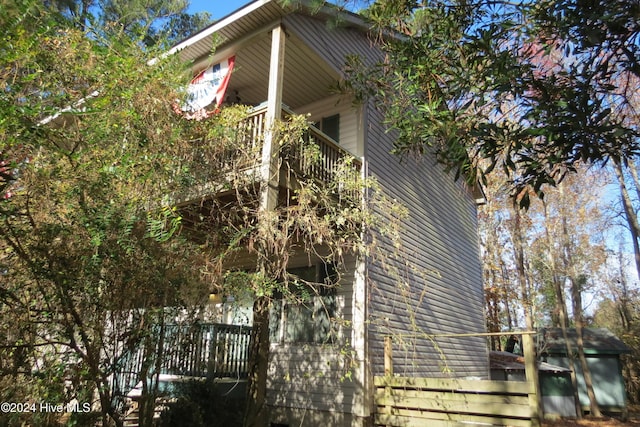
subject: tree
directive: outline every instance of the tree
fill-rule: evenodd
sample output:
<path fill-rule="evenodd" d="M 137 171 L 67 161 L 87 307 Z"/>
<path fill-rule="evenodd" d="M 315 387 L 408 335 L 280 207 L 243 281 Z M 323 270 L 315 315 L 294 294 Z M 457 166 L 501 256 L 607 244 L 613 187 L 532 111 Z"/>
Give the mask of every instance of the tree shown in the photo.
<path fill-rule="evenodd" d="M 594 322 L 597 326 L 608 328 L 626 344 L 631 350 L 631 354 L 622 356 L 622 370 L 629 402 L 636 403 L 640 396 L 640 370 L 638 364 L 639 343 L 638 338 L 638 309 L 640 300 L 637 285 L 630 283 L 627 270 L 629 266 L 621 247 L 619 251 L 610 251 L 608 259 L 606 272 L 608 280 L 603 290 L 603 297 L 594 313 Z"/>
<path fill-rule="evenodd" d="M 48 0 L 44 4 L 52 10 L 58 12 L 67 18 L 64 22 L 81 30 L 101 33 L 105 31 L 122 31 L 142 41 L 145 45 L 149 46 L 161 43 L 167 48 L 210 24 L 212 19 L 208 12 L 199 12 L 195 14 L 190 14 L 186 12 L 189 5 L 189 0 L 155 0 L 151 1 L 141 0 L 132 1 L 112 0 Z"/>
<path fill-rule="evenodd" d="M 508 202 L 505 184 L 494 175 L 487 183 L 484 189 L 487 201 L 478 210 L 478 222 L 484 272 L 484 279 L 485 297 L 487 309 L 487 328 L 489 332 L 500 332 L 504 330 L 513 330 L 521 325 L 519 321 L 521 317 L 517 313 L 521 303 L 520 294 L 515 285 L 514 257 L 511 230 L 512 213 L 506 208 Z M 503 346 L 499 339 L 492 338 L 492 350 L 502 350 Z"/>
<path fill-rule="evenodd" d="M 162 207 L 161 195 L 170 192 L 175 152 L 166 148 L 177 145 L 184 135 L 172 130 L 177 119 L 172 117 L 170 103 L 177 95 L 176 87 L 183 82 L 182 66 L 167 58 L 164 67 L 148 67 L 142 58 L 154 56 L 155 50 L 142 51 L 135 40 L 125 37 L 96 40 L 73 28 L 57 28 L 60 17 L 52 14 L 35 2 L 25 2 L 3 14 L 1 51 L 5 67 L 2 72 L 0 151 L 3 163 L 2 189 L 4 197 L 0 204 L 0 242 L 3 277 L 1 295 L 3 360 L 11 361 L 2 367 L 10 382 L 4 390 L 5 396 L 66 403 L 72 399 L 91 404 L 96 390 L 103 424 L 111 420 L 121 426 L 120 398 L 113 395 L 110 382 L 125 354 L 140 345 L 145 349 L 148 362 L 139 376 L 144 380 L 158 374 L 157 367 L 163 350 L 155 331 L 166 319 L 165 306 L 192 308 L 208 286 L 199 273 L 207 253 L 180 234 L 178 214 L 169 206 Z M 44 414 L 33 413 L 33 423 L 39 424 Z M 147 411 L 143 426 L 152 421 Z M 148 393 L 153 403 L 154 389 Z"/>
<path fill-rule="evenodd" d="M 575 326 L 578 330 L 585 327 L 583 293 L 592 294 L 607 281 L 603 271 L 606 250 L 604 232 L 608 226 L 608 219 L 603 214 L 599 198 L 607 175 L 599 171 L 581 171 L 581 180 L 574 176 L 568 176 L 555 188 L 547 190 L 543 201 L 533 200 L 527 212 L 520 212 L 521 222 L 527 221 L 521 232 L 521 250 L 524 254 L 524 263 L 518 262 L 518 258 L 512 255 L 512 239 L 516 239 L 516 229 L 513 225 L 505 229 L 501 224 L 509 224 L 517 218 L 511 205 L 505 202 L 509 200 L 505 183 L 489 179 L 487 196 L 492 199 L 481 210 L 480 223 L 484 242 L 499 238 L 503 244 L 485 245 L 485 270 L 495 264 L 495 259 L 503 259 L 514 271 L 524 265 L 525 274 L 521 275 L 529 285 L 530 306 L 536 309 L 534 317 L 537 326 L 551 325 L 562 329 L 569 355 L 578 355 L 577 359 L 568 358 L 571 370 L 576 362 L 585 362 L 580 353 L 584 354 L 579 345 L 569 345 L 567 328 Z M 500 319 L 499 330 L 508 326 L 504 319 Z M 495 277 L 487 281 L 487 287 L 496 284 Z M 576 394 L 576 410 L 579 415 L 581 411 Z M 514 301 L 508 305 L 524 305 L 523 301 Z M 499 300 L 504 308 L 507 304 L 504 300 Z M 502 189 L 495 194 L 495 188 Z"/>
<path fill-rule="evenodd" d="M 497 167 L 504 169 L 523 206 L 528 206 L 530 197 L 525 188 L 530 187 L 533 194 L 540 194 L 546 185 L 554 186 L 581 164 L 605 164 L 612 158 L 628 159 L 638 151 L 638 128 L 621 113 L 621 107 L 628 104 L 633 92 L 627 76 L 638 76 L 637 9 L 614 2 L 595 1 L 588 4 L 575 0 L 527 3 L 438 1 L 434 2 L 380 0 L 372 2 L 366 13 L 380 31 L 379 41 L 386 53 L 384 60 L 372 67 L 365 67 L 355 61 L 346 67 L 353 72 L 344 87 L 364 97 L 378 93 L 389 125 L 398 131 L 397 153 L 435 149 L 442 161 L 473 181 Z M 387 36 L 389 27 L 397 32 L 397 36 Z"/>

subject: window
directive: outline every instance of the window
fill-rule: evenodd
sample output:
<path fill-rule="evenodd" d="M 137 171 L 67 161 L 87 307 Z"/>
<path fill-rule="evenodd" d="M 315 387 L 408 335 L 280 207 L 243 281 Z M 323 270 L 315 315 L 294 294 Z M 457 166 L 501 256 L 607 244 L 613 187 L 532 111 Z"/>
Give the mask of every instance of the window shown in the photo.
<path fill-rule="evenodd" d="M 278 300 L 273 302 L 270 316 L 270 342 L 291 343 L 316 343 L 320 344 L 333 342 L 333 334 L 332 321 L 336 314 L 336 291 L 334 286 L 336 275 L 333 266 L 321 263 L 315 266 L 291 269 L 287 272 L 296 279 L 291 281 L 289 285 L 289 291 L 292 298 L 283 298 L 282 294 Z M 294 297 L 298 301 L 293 301 Z"/>
<path fill-rule="evenodd" d="M 340 132 L 339 133 L 340 125 L 340 114 L 336 114 L 331 116 L 321 118 L 321 121 L 316 123 L 315 126 L 319 129 L 325 134 L 334 140 L 334 141 L 339 142 Z"/>

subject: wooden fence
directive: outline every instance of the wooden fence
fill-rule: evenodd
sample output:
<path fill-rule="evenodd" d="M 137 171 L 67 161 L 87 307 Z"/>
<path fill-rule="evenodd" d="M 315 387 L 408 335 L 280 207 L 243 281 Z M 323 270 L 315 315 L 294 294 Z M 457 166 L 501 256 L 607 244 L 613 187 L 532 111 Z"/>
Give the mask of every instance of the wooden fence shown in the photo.
<path fill-rule="evenodd" d="M 375 377 L 374 382 L 376 388 L 375 397 L 376 410 L 375 419 L 375 426 L 430 427 L 468 425 L 531 426 L 533 414 L 529 401 L 529 395 L 535 393 L 532 384 L 526 382 L 446 379 L 427 378 Z"/>
<path fill-rule="evenodd" d="M 375 426 L 401 427 L 480 426 L 512 426 L 539 427 L 541 414 L 535 378 L 537 377 L 534 351 L 525 356 L 525 370 L 528 381 L 506 381 L 470 380 L 451 378 L 418 378 L 398 377 L 393 375 L 393 359 L 391 338 L 387 337 L 384 348 L 385 375 L 374 378 Z M 530 332 L 520 332 L 526 347 L 532 344 Z M 461 336 L 476 336 L 476 334 L 457 334 Z M 484 335 L 502 335 L 489 333 Z"/>

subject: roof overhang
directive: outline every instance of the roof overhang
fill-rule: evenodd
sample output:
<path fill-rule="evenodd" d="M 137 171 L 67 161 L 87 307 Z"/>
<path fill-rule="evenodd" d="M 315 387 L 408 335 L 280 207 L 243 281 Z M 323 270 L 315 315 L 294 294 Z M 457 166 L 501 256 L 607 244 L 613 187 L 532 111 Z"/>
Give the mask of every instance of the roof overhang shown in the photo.
<path fill-rule="evenodd" d="M 299 0 L 286 7 L 281 5 L 279 0 L 255 0 L 233 12 L 206 28 L 180 42 L 168 51 L 168 54 L 178 53 L 183 60 L 193 62 L 196 69 L 202 60 L 214 61 L 218 58 L 224 57 L 224 49 L 230 45 L 245 42 L 267 31 L 280 24 L 285 16 L 295 12 L 317 17 L 321 19 L 336 19 L 340 24 L 365 31 L 369 30 L 369 24 L 360 16 L 333 5 L 325 5 L 319 8 L 313 7 L 311 0 Z"/>
<path fill-rule="evenodd" d="M 369 31 L 369 26 L 361 16 L 330 5 L 312 9 L 310 0 L 301 0 L 284 7 L 279 0 L 256 0 L 231 13 L 217 22 L 175 45 L 166 55 L 176 54 L 185 62 L 191 65 L 194 74 L 231 56 L 236 55 L 235 67 L 227 92 L 230 103 L 234 100 L 249 105 L 257 105 L 266 100 L 269 82 L 265 71 L 269 69 L 271 44 L 271 31 L 280 25 L 285 29 L 286 39 L 284 70 L 283 102 L 295 111 L 327 96 L 333 86 L 343 77 L 341 65 L 337 65 L 328 60 L 309 40 L 297 33 L 292 21 L 300 15 L 316 23 L 321 22 L 323 30 L 327 21 L 334 20 L 340 29 L 354 30 L 365 33 Z M 317 30 L 318 26 L 311 25 Z"/>

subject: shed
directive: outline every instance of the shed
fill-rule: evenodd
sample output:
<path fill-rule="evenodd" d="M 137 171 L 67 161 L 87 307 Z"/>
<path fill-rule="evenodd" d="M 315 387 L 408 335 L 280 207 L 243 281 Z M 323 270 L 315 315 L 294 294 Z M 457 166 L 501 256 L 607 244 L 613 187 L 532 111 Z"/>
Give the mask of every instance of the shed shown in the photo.
<path fill-rule="evenodd" d="M 558 415 L 564 417 L 575 417 L 576 415 L 572 388 L 569 369 L 544 362 L 538 362 L 538 371 L 541 394 L 541 398 L 543 409 L 545 416 L 550 415 Z M 521 381 L 525 381 L 525 373 L 524 356 L 508 352 L 490 351 L 490 367 L 492 380 Z"/>
<path fill-rule="evenodd" d="M 615 412 L 624 412 L 626 408 L 626 394 L 620 359 L 620 355 L 632 351 L 622 341 L 606 328 L 585 328 L 583 334 L 584 350 L 591 373 L 595 396 L 601 410 Z M 543 361 L 559 366 L 569 368 L 565 342 L 560 328 L 544 328 L 540 330 L 539 343 L 539 353 Z M 589 410 L 589 402 L 581 366 L 576 356 L 575 365 L 580 402 L 583 409 Z M 573 350 L 577 351 L 577 334 L 575 328 L 568 328 L 567 334 Z"/>

